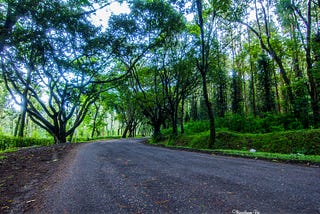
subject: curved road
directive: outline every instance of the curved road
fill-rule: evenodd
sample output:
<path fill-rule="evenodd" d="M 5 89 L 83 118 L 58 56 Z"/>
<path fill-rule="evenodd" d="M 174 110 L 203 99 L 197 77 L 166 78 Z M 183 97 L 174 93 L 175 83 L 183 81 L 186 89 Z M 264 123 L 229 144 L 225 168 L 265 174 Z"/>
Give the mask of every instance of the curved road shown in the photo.
<path fill-rule="evenodd" d="M 41 213 L 242 213 L 320 213 L 320 169 L 316 168 L 254 160 L 209 155 L 190 152 L 172 150 L 140 144 L 144 139 L 127 139 L 87 144 L 81 146 L 74 159 L 62 173 L 59 181 L 55 183 L 47 194 L 46 201 L 43 205 Z"/>

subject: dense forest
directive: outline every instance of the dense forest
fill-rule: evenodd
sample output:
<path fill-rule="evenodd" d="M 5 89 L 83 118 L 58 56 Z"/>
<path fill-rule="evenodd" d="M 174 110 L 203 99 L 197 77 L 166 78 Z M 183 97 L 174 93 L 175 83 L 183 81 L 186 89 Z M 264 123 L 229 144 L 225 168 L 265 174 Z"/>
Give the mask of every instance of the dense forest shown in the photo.
<path fill-rule="evenodd" d="M 164 134 L 174 137 L 183 134 L 188 127 L 196 132 L 208 131 L 208 147 L 214 147 L 218 130 L 227 130 L 240 133 L 269 133 L 282 131 L 320 128 L 320 1 L 312 0 L 197 0 L 193 1 L 177 0 L 129 0 L 125 1 L 67 0 L 0 0 L 0 57 L 1 61 L 0 94 L 0 135 L 39 138 L 53 138 L 55 143 L 62 143 L 78 138 L 88 139 L 113 135 L 127 137 L 152 135 L 156 141 L 163 139 Z M 111 5 L 119 4 L 123 12 L 110 12 Z"/>

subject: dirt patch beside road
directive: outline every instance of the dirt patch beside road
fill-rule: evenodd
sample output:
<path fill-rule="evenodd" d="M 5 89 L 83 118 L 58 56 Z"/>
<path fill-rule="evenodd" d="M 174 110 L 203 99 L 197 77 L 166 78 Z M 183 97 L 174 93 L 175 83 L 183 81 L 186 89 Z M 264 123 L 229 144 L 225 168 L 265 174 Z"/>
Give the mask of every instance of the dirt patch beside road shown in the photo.
<path fill-rule="evenodd" d="M 26 211 L 37 204 L 38 193 L 40 193 L 46 184 L 46 180 L 54 173 L 65 160 L 68 155 L 81 144 L 59 144 L 51 146 L 21 149 L 17 152 L 1 154 L 6 157 L 0 160 L 0 213 L 8 213 L 17 211 L 21 212 Z"/>

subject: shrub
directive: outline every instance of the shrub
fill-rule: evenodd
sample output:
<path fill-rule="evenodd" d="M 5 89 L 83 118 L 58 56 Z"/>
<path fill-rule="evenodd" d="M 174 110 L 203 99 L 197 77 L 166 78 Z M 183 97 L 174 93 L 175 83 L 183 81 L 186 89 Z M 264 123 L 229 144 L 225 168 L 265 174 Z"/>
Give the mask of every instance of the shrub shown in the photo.
<path fill-rule="evenodd" d="M 197 149 L 205 149 L 209 148 L 209 132 L 203 132 L 196 135 L 193 135 L 189 145 L 189 147 Z"/>
<path fill-rule="evenodd" d="M 244 134 L 227 131 L 221 131 L 217 133 L 217 137 L 215 145 L 215 148 L 220 149 L 232 149 L 241 150 L 245 149 L 247 150 L 253 148 L 258 151 L 267 152 L 289 154 L 297 154 L 297 153 L 309 155 L 320 155 L 320 130 L 300 130 L 298 131 L 291 131 L 275 133 L 259 134 Z M 185 146 L 198 149 L 204 149 L 208 148 L 209 132 L 205 132 L 192 135 L 185 135 L 181 136 L 175 140 L 175 143 L 171 143 L 171 145 Z"/>
<path fill-rule="evenodd" d="M 30 146 L 39 145 L 45 146 L 50 145 L 54 143 L 53 139 L 47 138 L 25 138 L 17 137 L 5 136 L 1 136 L 0 143 L 0 150 L 4 150 L 9 148 L 20 147 L 26 147 Z"/>
<path fill-rule="evenodd" d="M 243 133 L 266 133 L 283 131 L 288 130 L 298 130 L 303 128 L 302 122 L 297 119 L 293 116 L 289 114 L 272 114 L 268 113 L 257 117 L 250 116 L 246 117 L 241 115 L 235 114 L 227 115 L 223 118 L 216 118 L 216 128 L 224 128 L 233 131 Z"/>
<path fill-rule="evenodd" d="M 209 130 L 210 125 L 208 120 L 204 120 L 200 121 L 196 121 L 190 122 L 186 124 L 185 125 L 185 133 L 189 134 L 198 133 L 204 132 Z"/>

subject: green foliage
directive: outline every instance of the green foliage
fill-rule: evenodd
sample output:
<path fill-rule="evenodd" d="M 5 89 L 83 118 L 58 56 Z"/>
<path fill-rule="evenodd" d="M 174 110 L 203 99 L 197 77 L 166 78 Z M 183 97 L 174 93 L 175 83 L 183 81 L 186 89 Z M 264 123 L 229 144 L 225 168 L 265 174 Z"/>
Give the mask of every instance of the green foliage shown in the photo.
<path fill-rule="evenodd" d="M 227 112 L 228 106 L 227 100 L 228 88 L 228 79 L 227 72 L 224 70 L 220 68 L 215 69 L 216 72 L 213 74 L 213 78 L 215 79 L 214 83 L 217 90 L 215 96 L 215 107 L 216 114 L 220 117 L 224 117 L 226 112 Z M 218 66 L 220 66 L 221 62 L 217 62 Z"/>
<path fill-rule="evenodd" d="M 261 112 L 274 112 L 275 110 L 275 98 L 274 94 L 273 89 L 272 89 L 274 85 L 273 76 L 274 70 L 272 62 L 269 57 L 265 54 L 261 54 L 258 59 L 257 72 L 258 79 L 257 90 L 257 97 L 259 102 L 258 103 L 258 107 Z"/>
<path fill-rule="evenodd" d="M 222 131 L 217 133 L 217 138 L 215 148 L 224 149 L 249 150 L 251 147 L 259 151 L 276 153 L 291 154 L 295 154 L 320 155 L 320 130 L 301 130 L 299 131 L 281 132 L 277 133 L 259 134 L 242 134 L 226 131 Z M 199 148 L 206 149 L 206 142 L 209 138 L 209 133 L 201 133 L 196 135 L 191 135 L 184 139 L 185 144 L 183 145 L 193 148 Z"/>
<path fill-rule="evenodd" d="M 0 150 L 4 150 L 12 148 L 27 147 L 37 145 L 45 146 L 52 145 L 54 142 L 54 140 L 49 138 L 45 138 L 41 139 L 37 138 L 31 138 L 23 137 L 25 138 L 15 137 L 5 136 L 1 136 L 0 143 Z"/>
<path fill-rule="evenodd" d="M 261 119 L 248 118 L 246 121 L 240 116 L 235 117 L 234 116 L 217 122 L 218 123 L 226 125 L 231 129 L 238 129 L 244 131 L 249 131 L 259 133 L 257 134 L 253 134 L 234 132 L 219 128 L 217 133 L 216 140 L 214 147 L 217 149 L 248 150 L 252 148 L 256 149 L 257 151 L 288 154 L 297 154 L 320 155 L 320 130 L 310 130 L 284 131 L 284 128 L 301 128 L 301 123 L 293 120 L 289 120 L 293 117 L 289 116 L 287 118 L 275 117 L 271 115 L 268 117 Z M 199 149 L 207 149 L 209 144 L 208 121 L 198 121 L 196 122 L 191 122 L 186 124 L 185 129 L 185 134 L 172 138 L 171 137 L 167 143 L 168 146 L 181 146 Z M 265 131 L 267 127 L 265 124 L 274 124 L 267 129 L 273 131 L 270 133 L 263 133 L 259 131 Z M 170 129 L 163 132 L 164 134 L 170 133 Z"/>
<path fill-rule="evenodd" d="M 211 134 L 208 132 L 203 132 L 196 135 L 193 135 L 193 136 L 189 144 L 189 146 L 192 148 L 199 149 L 206 148 L 204 149 L 209 148 L 209 137 L 207 137 Z"/>
<path fill-rule="evenodd" d="M 232 112 L 236 114 L 242 114 L 243 112 L 242 101 L 243 103 L 242 92 L 242 81 L 241 77 L 237 71 L 233 71 L 232 73 L 231 90 L 231 101 L 232 99 L 231 106 Z"/>
<path fill-rule="evenodd" d="M 6 136 L 0 136 L 0 154 L 4 152 L 6 153 L 9 152 L 13 152 L 17 150 L 17 148 L 35 146 L 48 146 L 54 144 L 54 140 L 51 138 L 31 138 L 23 137 L 25 138 Z M 106 137 L 85 138 L 77 138 L 73 139 L 73 142 L 85 142 L 97 140 L 106 140 L 117 139 L 121 137 L 119 136 L 108 136 Z"/>
<path fill-rule="evenodd" d="M 204 132 L 209 130 L 209 121 L 205 120 L 200 120 L 202 121 L 196 121 L 190 122 L 185 125 L 185 130 L 186 134 L 190 134 Z"/>
<path fill-rule="evenodd" d="M 249 116 L 247 117 L 236 114 L 232 114 L 228 115 L 224 118 L 216 118 L 216 124 L 217 128 L 221 128 L 226 129 L 237 132 L 246 133 L 266 133 L 283 131 L 290 130 L 298 130 L 303 128 L 303 123 L 290 114 L 282 114 L 280 115 L 267 113 L 261 117 L 257 117 Z"/>
<path fill-rule="evenodd" d="M 122 137 L 120 136 L 100 136 L 98 137 L 91 138 L 87 137 L 81 137 L 73 138 L 72 143 L 86 142 L 90 141 L 103 140 L 107 140 L 118 139 Z"/>
<path fill-rule="evenodd" d="M 9 149 L 1 150 L 0 149 L 0 154 L 7 153 L 16 152 L 17 150 L 17 148 L 7 148 Z"/>
<path fill-rule="evenodd" d="M 1 92 L 10 89 L 10 93 L 0 92 L 0 122 L 5 125 L 10 120 L 10 125 L 0 127 L 0 133 L 16 133 L 13 129 L 32 123 L 29 117 L 25 120 L 14 108 L 10 116 L 7 111 L 13 102 L 7 95 L 12 95 L 22 108 L 35 123 L 55 137 L 56 142 L 65 142 L 67 136 L 73 137 L 77 127 L 85 120 L 84 133 L 92 132 L 91 136 L 103 134 L 98 131 L 106 126 L 106 113 L 107 109 L 117 114 L 115 118 L 123 132 L 124 127 L 133 133 L 137 130 L 138 124 L 147 121 L 154 128 L 156 140 L 162 140 L 160 126 L 165 124 L 173 127 L 162 132 L 167 136 L 177 135 L 177 125 L 185 119 L 200 120 L 185 125 L 187 136 L 171 137 L 169 143 L 174 144 L 177 140 L 194 148 L 206 148 L 209 125 L 206 104 L 210 105 L 198 96 L 208 87 L 209 98 L 216 115 L 216 127 L 230 132 L 220 132 L 216 145 L 239 148 L 255 145 L 261 149 L 288 151 L 287 144 L 291 145 L 291 150 L 312 153 L 313 148 L 302 146 L 310 141 L 295 144 L 298 138 L 286 137 L 277 132 L 309 128 L 313 117 L 315 128 L 319 122 L 320 66 L 320 36 L 317 23 L 319 10 L 316 1 L 309 1 L 312 7 L 309 14 L 307 1 L 280 0 L 269 4 L 267 1 L 258 1 L 256 7 L 252 7 L 250 1 L 231 0 L 195 1 L 191 5 L 190 1 L 174 0 L 167 1 L 157 0 L 137 0 L 127 1 L 131 12 L 110 17 L 107 29 L 96 28 L 90 20 L 94 15 L 93 4 L 108 5 L 110 1 L 8 1 L 1 1 L 0 28 L 0 55 L 2 63 L 2 76 L 0 82 L 7 81 L 0 88 Z M 32 137 L 27 139 L 6 138 L 0 141 L 0 149 L 46 143 L 37 140 L 41 133 L 27 127 Z M 265 133 L 276 133 L 271 135 L 256 135 L 265 139 L 242 134 L 235 134 L 231 132 L 260 134 Z M 112 92 L 109 98 L 100 94 Z M 95 102 L 95 108 L 91 110 L 89 106 Z M 88 141 L 87 137 L 75 141 Z M 268 144 L 264 139 L 274 141 Z M 256 12 L 256 17 L 248 17 Z M 247 116 L 251 113 L 259 117 Z M 99 83 L 108 83 L 103 86 Z"/>
<path fill-rule="evenodd" d="M 270 133 L 286 131 L 293 130 L 298 130 L 303 129 L 303 125 L 301 121 L 289 114 L 285 114 L 279 115 L 267 113 L 262 117 L 256 117 L 250 116 L 246 117 L 238 114 L 231 114 L 227 115 L 223 118 L 218 116 L 215 121 L 216 128 L 219 130 L 227 130 L 235 132 L 244 133 Z M 193 135 L 194 134 L 204 132 L 209 130 L 209 121 L 205 120 L 195 121 L 189 122 L 185 124 L 185 133 Z M 163 135 L 170 135 L 172 129 L 167 129 L 163 130 Z"/>
<path fill-rule="evenodd" d="M 254 152 L 238 150 L 229 150 L 221 149 L 218 149 L 214 150 L 214 153 L 228 155 L 244 157 L 260 158 L 273 160 L 290 161 L 306 161 L 314 163 L 320 163 L 320 156 L 318 155 L 312 155 L 292 154 L 284 154 L 276 153 L 258 152 Z"/>
<path fill-rule="evenodd" d="M 6 87 L 16 104 L 21 106 L 21 120 L 18 136 L 24 136 L 25 117 L 27 112 L 33 122 L 43 128 L 55 138 L 56 143 L 66 143 L 66 137 L 73 134 L 74 130 L 81 124 L 90 106 L 97 98 L 97 94 L 102 91 L 102 87 L 92 82 L 101 64 L 95 60 L 98 54 L 91 58 L 91 53 L 96 51 L 95 48 L 103 49 L 101 45 L 92 47 L 91 41 L 98 36 L 99 29 L 95 27 L 84 14 L 86 13 L 85 6 L 91 6 L 88 1 L 19 1 L 15 3 L 7 0 L 9 9 L 4 26 L 0 25 L 1 39 L 0 44 L 0 56 L 2 64 L 1 70 Z M 24 146 L 35 143 L 42 144 L 34 139 L 15 140 L 16 146 Z M 3 48 L 4 41 L 7 48 Z M 9 20 L 10 26 L 6 26 Z M 5 32 L 4 37 L 1 32 Z"/>

